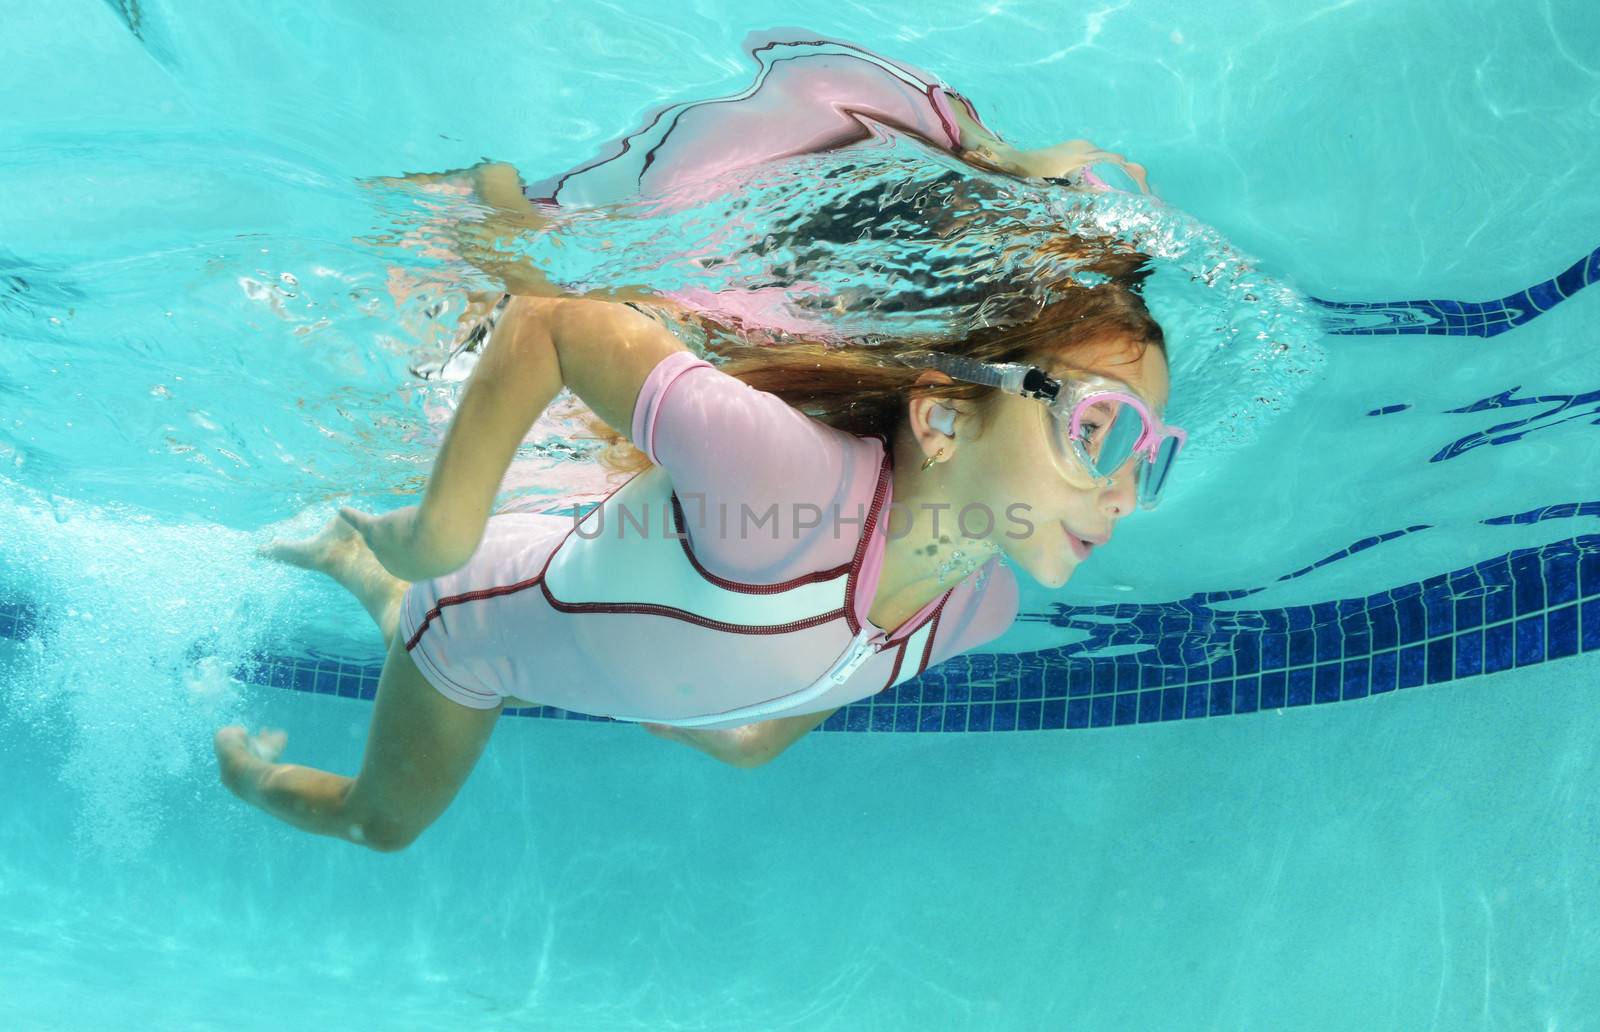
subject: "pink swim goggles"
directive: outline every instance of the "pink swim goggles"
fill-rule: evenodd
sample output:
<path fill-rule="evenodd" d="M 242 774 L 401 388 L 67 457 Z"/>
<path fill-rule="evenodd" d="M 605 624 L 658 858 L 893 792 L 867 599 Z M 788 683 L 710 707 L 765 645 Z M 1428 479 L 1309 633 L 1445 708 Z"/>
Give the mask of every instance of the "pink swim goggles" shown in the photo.
<path fill-rule="evenodd" d="M 1129 384 L 1088 373 L 1060 381 L 1036 367 L 1020 363 L 989 363 L 941 352 L 917 351 L 901 356 L 906 363 L 937 369 L 958 380 L 995 387 L 1005 392 L 1043 401 L 1050 418 L 1046 429 L 1056 467 L 1069 479 L 1085 471 L 1102 486 L 1111 486 L 1117 473 L 1132 460 L 1139 506 L 1154 510 L 1165 490 L 1173 463 L 1188 438 L 1184 430 L 1162 423 Z"/>

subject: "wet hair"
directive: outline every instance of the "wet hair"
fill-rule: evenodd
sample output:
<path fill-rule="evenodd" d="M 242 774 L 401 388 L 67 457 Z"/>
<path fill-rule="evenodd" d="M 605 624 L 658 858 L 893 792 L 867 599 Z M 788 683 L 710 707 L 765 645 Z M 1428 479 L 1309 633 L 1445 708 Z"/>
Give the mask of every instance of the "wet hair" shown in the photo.
<path fill-rule="evenodd" d="M 1125 342 L 1134 361 L 1151 345 L 1165 351 L 1164 333 L 1144 303 L 1140 288 L 1151 271 L 1148 256 L 1107 241 L 1068 237 L 1056 244 L 1062 256 L 1071 259 L 1075 275 L 1047 292 L 1048 301 L 1033 303 L 1033 314 L 937 340 L 906 338 L 853 347 L 805 341 L 753 344 L 742 342 L 738 332 L 713 323 L 706 324 L 708 357 L 724 371 L 755 388 L 776 395 L 817 420 L 854 435 L 882 434 L 892 442 L 904 419 L 915 386 L 915 394 L 976 402 L 983 417 L 1000 393 L 996 388 L 964 383 L 914 385 L 924 369 L 895 361 L 899 353 L 923 349 L 949 352 L 984 361 L 1048 364 L 1114 341 Z M 603 465 L 620 473 L 649 469 L 649 459 L 615 430 L 591 415 L 588 426 L 606 446 L 599 457 Z M 1096 274 L 1093 286 L 1082 283 L 1082 272 Z"/>

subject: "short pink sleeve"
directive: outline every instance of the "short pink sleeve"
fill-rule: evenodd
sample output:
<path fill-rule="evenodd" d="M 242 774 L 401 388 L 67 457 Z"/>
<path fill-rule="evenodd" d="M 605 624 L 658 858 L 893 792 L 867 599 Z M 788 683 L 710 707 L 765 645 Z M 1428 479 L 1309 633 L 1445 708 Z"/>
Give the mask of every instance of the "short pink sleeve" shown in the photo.
<path fill-rule="evenodd" d="M 676 351 L 658 363 L 644 381 L 632 416 L 632 442 L 669 475 L 684 512 L 688 537 L 701 561 L 723 575 L 766 583 L 848 562 L 861 531 L 856 504 L 876 474 L 878 447 L 811 418 L 773 394 L 758 390 L 689 351 Z M 836 508 L 846 519 L 834 520 Z"/>

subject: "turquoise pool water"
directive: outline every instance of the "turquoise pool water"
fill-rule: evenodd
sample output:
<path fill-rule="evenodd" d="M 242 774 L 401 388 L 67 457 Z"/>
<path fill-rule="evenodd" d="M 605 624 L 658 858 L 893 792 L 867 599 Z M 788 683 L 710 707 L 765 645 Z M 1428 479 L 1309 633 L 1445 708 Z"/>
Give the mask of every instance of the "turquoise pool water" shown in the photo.
<path fill-rule="evenodd" d="M 1582 3 L 1306 4 L 935 5 L 923 13 L 700 3 L 692 14 L 480 4 L 445 18 L 432 6 L 77 3 L 10 8 L 0 82 L 0 741 L 11 788 L 0 812 L 0 1019 L 25 1029 L 376 1028 L 1586 1029 L 1599 1011 L 1597 678 L 1600 371 L 1591 353 L 1600 202 L 1600 13 Z M 1325 306 L 1319 360 L 1284 381 L 1258 419 L 1223 421 L 1157 516 L 1140 516 L 1059 594 L 1024 588 L 1023 618 L 993 649 L 853 713 L 758 772 L 728 770 L 623 726 L 554 719 L 507 719 L 456 805 L 410 852 L 382 857 L 289 833 L 239 806 L 214 783 L 209 732 L 231 718 L 288 728 L 291 758 L 349 771 L 359 758 L 378 643 L 359 606 L 326 583 L 249 558 L 266 525 L 348 498 L 383 509 L 418 488 L 457 383 L 410 372 L 445 357 L 456 291 L 395 303 L 384 255 L 352 241 L 382 221 L 355 177 L 462 166 L 488 154 L 541 176 L 583 160 L 658 105 L 737 92 L 750 80 L 746 33 L 802 22 L 939 74 L 1021 146 L 1083 136 L 1142 161 L 1165 202 L 1215 228 L 1275 279 L 1331 303 L 1432 301 L 1365 311 Z M 1185 384 L 1225 414 L 1260 387 L 1191 349 Z M 556 449 L 528 448 L 511 485 L 533 498 L 582 483 Z M 1516 320 L 1469 304 L 1522 297 Z"/>

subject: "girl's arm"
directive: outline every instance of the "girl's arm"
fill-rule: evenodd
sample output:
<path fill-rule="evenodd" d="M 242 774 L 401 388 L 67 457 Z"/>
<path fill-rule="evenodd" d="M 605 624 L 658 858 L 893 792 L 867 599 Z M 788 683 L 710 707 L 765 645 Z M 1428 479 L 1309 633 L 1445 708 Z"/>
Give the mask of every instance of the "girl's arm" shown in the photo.
<path fill-rule="evenodd" d="M 1148 193 L 1147 173 L 1143 166 L 1129 161 L 1121 155 L 1105 151 L 1086 140 L 1070 140 L 1053 146 L 1029 150 L 1015 148 L 972 117 L 962 104 L 952 104 L 951 111 L 960 135 L 958 154 L 970 161 L 1018 176 L 1034 178 L 1063 178 L 1082 168 L 1103 162 L 1119 165 Z"/>
<path fill-rule="evenodd" d="M 476 552 L 504 474 L 533 424 L 564 386 L 569 388 L 609 426 L 630 427 L 633 408 L 646 377 L 663 358 L 685 346 L 659 323 L 623 305 L 591 300 L 513 297 L 470 377 L 437 456 L 421 504 L 375 517 L 346 507 L 340 514 L 360 532 L 382 566 L 395 576 L 410 581 L 430 579 L 458 569 Z"/>
<path fill-rule="evenodd" d="M 503 162 L 484 162 L 469 168 L 435 173 L 416 173 L 395 177 L 377 177 L 369 181 L 390 187 L 407 187 L 471 198 L 487 210 L 482 218 L 459 222 L 449 226 L 447 249 L 503 286 L 506 292 L 517 295 L 549 298 L 575 296 L 573 292 L 550 282 L 543 272 L 511 248 L 501 247 L 523 234 L 544 232 L 552 225 L 548 210 L 528 200 L 523 181 L 514 166 Z M 657 295 L 642 287 L 624 285 L 594 289 L 581 296 L 616 301 L 656 301 Z"/>

